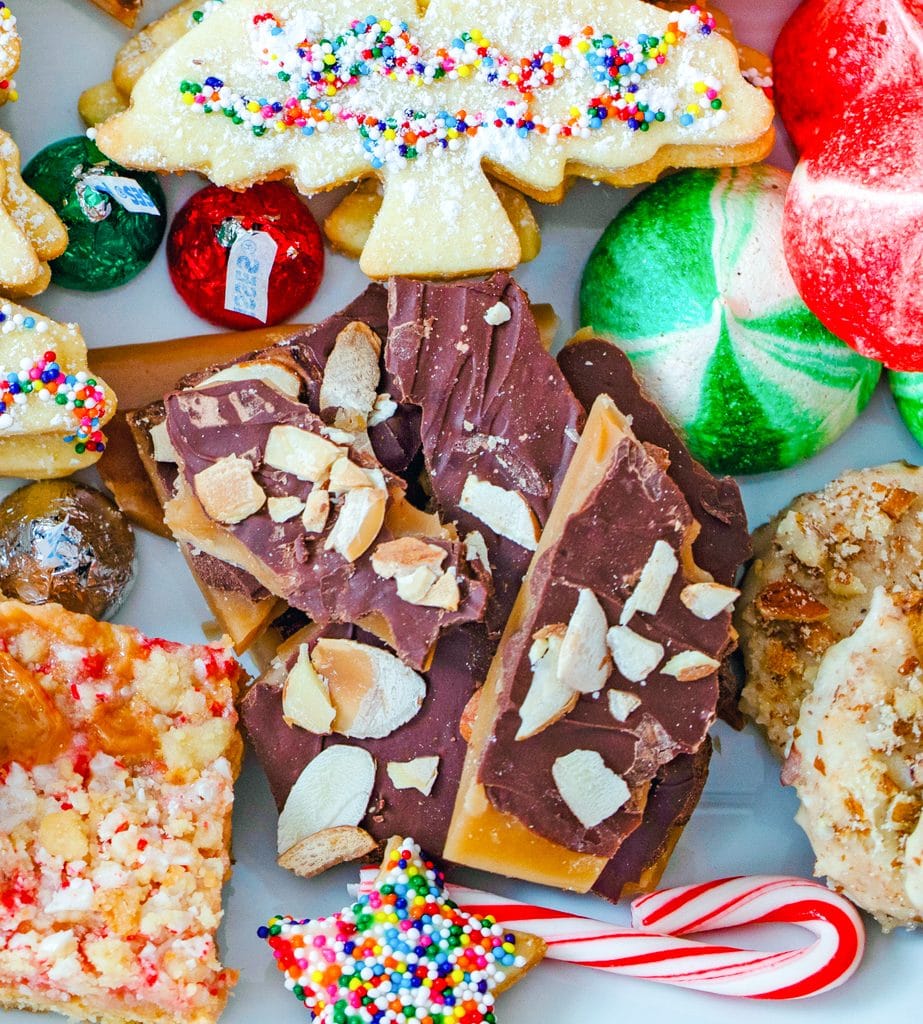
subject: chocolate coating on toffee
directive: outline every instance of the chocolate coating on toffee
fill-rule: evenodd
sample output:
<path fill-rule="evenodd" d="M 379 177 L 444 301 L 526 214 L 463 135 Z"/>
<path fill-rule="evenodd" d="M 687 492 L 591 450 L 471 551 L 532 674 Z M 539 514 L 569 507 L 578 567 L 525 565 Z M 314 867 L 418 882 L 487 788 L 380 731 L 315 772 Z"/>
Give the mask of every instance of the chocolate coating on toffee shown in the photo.
<path fill-rule="evenodd" d="M 370 802 L 371 810 L 359 824 L 381 843 L 412 826 L 419 841 L 434 857 L 442 853 L 466 750 L 458 726 L 465 706 L 487 671 L 493 646 L 482 626 L 470 624 L 451 631 L 441 639 L 431 666 L 423 675 L 427 683 L 427 694 L 417 715 L 385 738 L 357 740 L 332 735 L 320 736 L 283 722 L 281 685 L 297 657 L 297 648 L 285 661 L 252 686 L 240 705 L 242 723 L 266 774 L 276 805 L 281 809 L 291 788 L 305 766 L 329 745 L 344 743 L 364 747 L 376 761 L 376 778 Z M 414 789 L 396 789 L 387 774 L 387 763 L 434 755 L 440 758 L 436 780 L 429 797 Z M 316 635 L 350 638 L 380 646 L 379 640 L 351 626 L 331 626 Z"/>
<path fill-rule="evenodd" d="M 333 513 L 321 535 L 306 535 L 299 516 L 284 522 L 273 522 L 265 505 L 238 523 L 221 528 L 250 553 L 262 572 L 252 568 L 253 574 L 273 593 L 310 615 L 316 623 L 357 622 L 374 611 L 387 621 L 398 655 L 415 668 L 422 666 L 440 633 L 450 626 L 482 618 L 488 594 L 482 584 L 467 576 L 461 544 L 428 537 L 428 542 L 444 548 L 447 558 L 442 568 L 455 567 L 461 596 L 457 612 L 412 604 L 398 597 L 395 582 L 379 576 L 372 566 L 373 545 L 352 562 L 324 545 L 336 521 Z M 177 453 L 185 483 L 194 494 L 196 475 L 232 454 L 247 459 L 253 467 L 253 477 L 268 497 L 294 496 L 304 502 L 314 485 L 263 463 L 270 430 L 283 424 L 321 435 L 324 424 L 305 404 L 292 400 L 261 380 L 223 382 L 170 394 L 165 400 L 167 431 Z M 379 465 L 372 455 L 350 447 L 349 458 L 362 467 L 375 468 Z M 386 524 L 377 535 L 376 544 L 391 540 L 394 536 Z M 392 476 L 388 482 L 392 502 L 403 486 Z M 179 496 L 172 505 L 186 500 Z"/>
<path fill-rule="evenodd" d="M 708 621 L 696 617 L 680 600 L 681 589 L 689 582 L 680 553 L 689 541 L 695 521 L 681 491 L 665 472 L 666 454 L 625 436 L 619 443 L 600 484 L 568 518 L 560 539 L 540 556 L 528 581 L 529 605 L 524 622 L 502 651 L 504 686 L 492 735 L 480 763 L 479 778 L 496 808 L 511 813 L 535 832 L 571 850 L 610 857 L 641 822 L 646 785 L 662 766 L 679 754 L 698 751 L 715 716 L 718 688 L 716 672 L 688 682 L 655 670 L 641 683 L 626 680 L 614 667 L 600 696 L 582 695 L 571 712 L 528 739 L 515 740 L 521 722 L 519 710 L 533 680 L 528 654 L 534 634 L 546 625 L 569 622 L 581 588 L 590 589 L 600 601 L 610 626 L 615 624 L 658 539 L 672 546 L 680 562 L 657 614 L 636 613 L 628 624 L 633 631 L 664 646 L 664 661 L 685 650 L 696 650 L 720 661 L 730 641 L 730 612 L 725 612 Z M 608 768 L 622 777 L 633 793 L 627 804 L 594 827 L 584 827 L 569 808 L 554 783 L 551 769 L 556 759 L 579 749 L 599 752 Z M 623 724 L 611 716 L 606 691 L 611 688 L 634 694 L 641 702 Z"/>
<path fill-rule="evenodd" d="M 694 459 L 658 406 L 647 396 L 626 355 L 613 343 L 601 338 L 586 338 L 571 342 L 558 354 L 558 363 L 578 399 L 587 410 L 600 394 L 607 394 L 632 422 L 633 431 L 640 441 L 652 443 L 668 452 L 670 460 L 669 475 L 681 488 L 701 529 L 693 545 L 693 553 L 698 564 L 723 585 L 734 585 L 740 567 L 750 558 L 751 548 L 746 515 L 738 486 L 730 477 L 716 478 Z M 737 705 L 744 680 L 735 666 L 726 660 L 720 673 L 719 716 L 738 730 L 744 726 L 744 719 Z"/>
<path fill-rule="evenodd" d="M 541 527 L 545 524 L 584 423 L 584 413 L 552 357 L 545 351 L 525 292 L 505 273 L 496 273 L 486 281 L 439 284 L 397 278 L 388 282 L 389 325 L 384 364 L 397 390 L 394 397 L 422 408 L 422 449 L 435 502 L 446 519 L 457 521 L 461 536 L 478 530 L 485 539 L 494 579 L 495 597 L 488 614 L 489 627 L 501 631 L 531 558 L 531 551 L 500 535 L 460 506 L 461 493 L 469 474 L 524 497 Z M 494 326 L 484 317 L 500 302 L 509 310 L 509 320 Z"/>

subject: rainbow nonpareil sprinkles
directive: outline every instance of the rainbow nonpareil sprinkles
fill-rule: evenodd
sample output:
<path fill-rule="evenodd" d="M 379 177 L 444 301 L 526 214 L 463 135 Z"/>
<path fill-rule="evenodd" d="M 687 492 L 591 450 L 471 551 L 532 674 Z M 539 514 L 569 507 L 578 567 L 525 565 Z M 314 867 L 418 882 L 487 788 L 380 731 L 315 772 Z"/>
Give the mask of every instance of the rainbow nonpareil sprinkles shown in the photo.
<path fill-rule="evenodd" d="M 444 875 L 423 857 L 417 844 L 408 839 L 401 842 L 386 861 L 374 889 L 337 914 L 311 921 L 276 915 L 257 933 L 271 945 L 278 967 L 285 975 L 285 984 L 308 1009 L 312 1020 L 341 1024 L 494 1024 L 494 991 L 509 971 L 524 966 L 525 960 L 516 953 L 515 937 L 489 917 L 478 917 L 462 911 L 445 895 Z"/>
<path fill-rule="evenodd" d="M 0 0 L 0 103 L 8 100 L 14 103 L 19 97 L 12 75 L 18 63 L 18 32 L 16 28 L 17 20 L 10 7 L 4 0 Z M 15 50 L 11 44 L 15 39 L 17 43 Z"/>
<path fill-rule="evenodd" d="M 252 29 L 255 50 L 260 63 L 289 93 L 283 100 L 240 94 L 220 76 L 209 76 L 203 83 L 187 80 L 180 84 L 181 101 L 204 114 L 220 113 L 259 136 L 295 131 L 308 137 L 342 123 L 358 133 L 362 148 L 376 169 L 388 162 L 417 159 L 424 151 L 453 150 L 480 132 L 494 130 L 524 138 L 536 135 L 549 139 L 590 136 L 608 121 L 621 121 L 628 130 L 646 132 L 659 123 L 674 119 L 687 128 L 704 118 L 723 119 L 721 83 L 710 76 L 690 83 L 691 100 L 681 103 L 647 87 L 647 79 L 692 32 L 710 36 L 715 26 L 714 18 L 696 4 L 677 15 L 661 36 L 642 34 L 624 41 L 589 26 L 565 31 L 527 55 L 516 58 L 503 54 L 478 28 L 463 32 L 428 56 L 406 23 L 372 15 L 353 20 L 345 31 L 331 38 L 307 39 L 270 13 L 254 15 Z M 490 109 L 470 111 L 405 106 L 393 111 L 358 109 L 363 100 L 351 103 L 351 90 L 376 80 L 422 86 L 438 97 L 437 83 L 462 79 L 496 87 L 499 101 Z M 568 77 L 579 78 L 588 95 L 568 109 L 566 116 L 543 116 L 541 95 Z"/>
<path fill-rule="evenodd" d="M 58 364 L 55 350 L 48 350 L 39 358 L 23 358 L 16 370 L 0 369 L 0 437 L 15 425 L 17 411 L 31 401 L 58 405 L 62 412 L 73 417 L 75 428 L 62 439 L 73 446 L 77 453 L 105 451 L 105 439 L 99 428 L 106 415 L 106 393 L 89 373 L 82 371 L 70 375 Z M 37 317 L 14 312 L 9 304 L 0 307 L 0 336 L 17 330 L 34 331 L 40 336 L 49 330 L 49 322 Z"/>

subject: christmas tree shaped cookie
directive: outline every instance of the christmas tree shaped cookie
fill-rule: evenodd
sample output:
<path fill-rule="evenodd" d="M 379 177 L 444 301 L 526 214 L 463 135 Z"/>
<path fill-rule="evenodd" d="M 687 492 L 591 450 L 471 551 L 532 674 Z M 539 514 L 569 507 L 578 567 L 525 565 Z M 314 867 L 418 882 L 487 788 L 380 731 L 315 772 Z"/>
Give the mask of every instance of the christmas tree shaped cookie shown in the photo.
<path fill-rule="evenodd" d="M 199 170 L 219 184 L 239 186 L 286 174 L 306 194 L 374 175 L 382 179 L 385 197 L 361 259 L 366 273 L 448 276 L 516 265 L 520 258 L 519 240 L 484 172 L 544 201 L 559 201 L 570 177 L 582 176 L 624 185 L 653 179 L 666 167 L 750 162 L 764 156 L 771 142 L 771 106 L 764 94 L 741 78 L 736 48 L 716 31 L 713 18 L 695 4 L 677 15 L 634 0 L 579 0 L 507 10 L 487 1 L 432 0 L 421 18 L 416 3 L 396 0 L 376 16 L 335 0 L 227 0 L 177 41 L 143 74 L 133 90 L 131 107 L 100 127 L 99 147 L 124 165 L 155 170 Z"/>
<path fill-rule="evenodd" d="M 34 295 L 44 290 L 50 281 L 48 261 L 62 254 L 68 245 L 66 229 L 50 206 L 23 182 L 20 173 L 20 155 L 17 147 L 6 133 L 0 131 L 0 293 L 8 295 Z"/>

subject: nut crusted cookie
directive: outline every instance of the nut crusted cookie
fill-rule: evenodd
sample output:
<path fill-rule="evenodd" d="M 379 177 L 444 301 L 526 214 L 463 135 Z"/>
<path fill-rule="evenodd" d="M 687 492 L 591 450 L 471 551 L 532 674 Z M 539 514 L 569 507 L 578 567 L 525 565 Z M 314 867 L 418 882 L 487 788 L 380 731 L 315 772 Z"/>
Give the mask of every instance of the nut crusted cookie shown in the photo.
<path fill-rule="evenodd" d="M 653 179 L 668 165 L 747 163 L 762 158 L 772 143 L 771 106 L 765 96 L 741 77 L 735 47 L 717 32 L 712 18 L 695 6 L 674 16 L 637 0 L 574 0 L 530 12 L 501 10 L 486 0 L 460 7 L 455 0 L 434 0 L 421 18 L 416 2 L 394 3 L 386 19 L 363 18 L 341 1 L 280 0 L 268 11 L 263 0 L 228 0 L 166 50 L 134 85 L 130 108 L 100 126 L 100 148 L 125 165 L 161 170 L 186 168 L 203 171 L 217 183 L 244 186 L 281 173 L 290 174 L 301 191 L 311 193 L 374 174 L 384 182 L 383 202 L 361 259 L 368 275 L 454 276 L 514 265 L 521 259 L 519 240 L 484 171 L 543 201 L 559 201 L 569 179 L 580 175 L 623 186 Z M 477 224 L 462 213 L 478 210 Z"/>
<path fill-rule="evenodd" d="M 923 469 L 898 462 L 878 467 L 847 472 L 819 492 L 802 495 L 753 535 L 754 560 L 744 580 L 736 620 L 748 675 L 740 706 L 765 729 L 771 746 L 780 757 L 787 754 L 802 700 L 814 684 L 823 655 L 834 643 L 850 635 L 866 617 L 873 592 L 878 585 L 897 593 L 923 588 Z"/>
<path fill-rule="evenodd" d="M 895 926 L 915 927 L 923 923 L 923 646 L 923 591 L 888 592 L 879 585 L 870 596 L 868 613 L 853 633 L 829 649 L 819 663 L 811 690 L 802 702 L 792 746 L 783 771 L 783 781 L 795 786 L 802 804 L 796 818 L 809 837 L 817 858 L 816 873 L 828 876 L 830 884 L 875 916 L 886 931 Z"/>
<path fill-rule="evenodd" d="M 190 646 L 147 638 L 129 627 L 108 625 L 52 605 L 33 607 L 11 601 L 0 603 L 0 1007 L 58 1011 L 77 1020 L 153 1024 L 213 1024 L 223 1008 L 237 973 L 219 964 L 215 936 L 221 917 L 221 886 L 228 874 L 233 785 L 242 752 L 233 704 L 241 669 L 222 646 Z"/>

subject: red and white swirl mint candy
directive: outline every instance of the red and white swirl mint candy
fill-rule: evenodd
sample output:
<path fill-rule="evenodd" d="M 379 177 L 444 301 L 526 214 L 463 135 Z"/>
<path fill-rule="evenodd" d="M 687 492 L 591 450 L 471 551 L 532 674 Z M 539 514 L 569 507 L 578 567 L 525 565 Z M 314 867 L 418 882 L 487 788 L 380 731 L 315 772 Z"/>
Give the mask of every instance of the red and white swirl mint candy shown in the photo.
<path fill-rule="evenodd" d="M 844 112 L 825 139 L 800 160 L 786 198 L 783 228 L 787 264 L 803 301 L 830 331 L 865 356 L 882 361 L 891 369 L 923 371 L 923 107 L 923 79 L 914 87 L 872 94 Z"/>
<path fill-rule="evenodd" d="M 464 910 L 481 916 L 490 915 L 502 926 L 529 932 L 547 941 L 547 958 L 609 972 L 722 995 L 768 1000 L 804 999 L 838 987 L 854 973 L 864 953 L 865 935 L 861 917 L 851 903 L 816 882 L 781 875 L 732 878 L 664 890 L 636 898 L 631 905 L 632 927 L 623 927 L 528 904 L 461 886 L 450 886 L 448 896 Z M 814 942 L 802 948 L 767 953 L 689 939 L 684 936 L 759 923 L 798 925 L 815 934 Z M 378 868 L 363 868 L 359 891 L 367 891 L 378 874 Z"/>
<path fill-rule="evenodd" d="M 776 106 L 787 131 L 800 151 L 808 151 L 815 141 L 822 140 L 848 107 L 861 104 L 864 96 L 887 88 L 900 92 L 923 77 L 923 0 L 805 0 L 781 29 L 773 54 Z M 889 114 L 890 103 L 866 110 L 871 131 Z"/>

